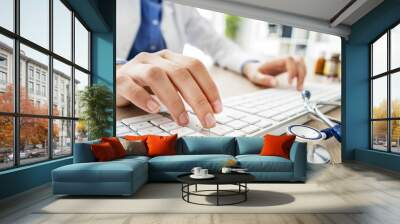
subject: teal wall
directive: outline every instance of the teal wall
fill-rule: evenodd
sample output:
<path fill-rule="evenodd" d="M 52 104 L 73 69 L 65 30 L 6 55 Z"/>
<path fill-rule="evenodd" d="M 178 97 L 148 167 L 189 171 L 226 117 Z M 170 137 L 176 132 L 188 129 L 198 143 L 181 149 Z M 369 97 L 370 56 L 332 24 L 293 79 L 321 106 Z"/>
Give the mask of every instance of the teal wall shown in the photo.
<path fill-rule="evenodd" d="M 369 113 L 369 63 L 369 44 L 381 34 L 394 24 L 400 22 L 400 0 L 386 0 L 376 8 L 365 16 L 352 26 L 351 30 L 351 34 L 348 40 L 342 39 L 343 67 L 342 98 L 343 108 L 342 112 L 343 124 L 343 131 L 342 154 L 343 160 L 356 160 L 394 170 L 398 170 L 400 166 L 400 162 L 399 157 L 394 155 L 389 159 L 387 153 L 373 151 L 369 149 L 370 134 Z"/>
<path fill-rule="evenodd" d="M 114 74 L 114 69 L 115 71 L 114 65 L 115 57 L 113 43 L 114 37 L 114 33 L 93 33 L 91 38 L 93 47 L 92 52 L 92 70 L 93 74 L 92 83 L 98 83 L 103 84 L 109 87 L 113 95 L 114 101 L 114 107 L 113 105 L 114 114 L 112 119 L 115 121 L 115 92 L 114 79 L 115 81 Z M 111 135 L 115 135 L 115 126 L 110 127 L 109 131 Z M 115 122 L 112 123 L 115 124 Z"/>
<path fill-rule="evenodd" d="M 92 82 L 106 84 L 115 96 L 114 73 L 115 69 L 114 65 L 115 57 L 115 0 L 66 0 L 79 15 L 84 22 L 90 29 L 92 33 L 91 42 L 92 46 L 91 57 Z M 72 157 L 49 161 L 8 170 L 0 172 L 0 199 L 16 194 L 47 183 L 51 180 L 51 171 L 56 168 L 62 166 L 72 163 Z M 114 127 L 110 127 L 110 132 L 115 131 Z M 113 118 L 115 121 L 115 114 Z"/>
<path fill-rule="evenodd" d="M 72 163 L 72 157 L 49 161 L 43 163 L 26 166 L 0 172 L 0 199 L 16 194 L 47 183 L 51 180 L 51 171 L 56 168 L 62 166 L 67 165 Z"/>

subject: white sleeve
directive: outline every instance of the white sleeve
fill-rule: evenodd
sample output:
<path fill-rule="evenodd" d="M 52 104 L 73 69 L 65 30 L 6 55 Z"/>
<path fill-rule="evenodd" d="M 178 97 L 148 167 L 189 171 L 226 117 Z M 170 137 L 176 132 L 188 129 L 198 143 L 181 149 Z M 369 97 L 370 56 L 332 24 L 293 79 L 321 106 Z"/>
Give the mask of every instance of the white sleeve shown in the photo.
<path fill-rule="evenodd" d="M 240 73 L 243 63 L 250 61 L 254 61 L 255 58 L 250 56 L 245 52 L 237 45 L 230 40 L 218 34 L 207 20 L 199 14 L 197 10 L 193 8 L 187 7 L 188 13 L 190 13 L 186 21 L 185 26 L 185 34 L 187 38 L 188 43 L 200 49 L 211 56 L 219 66 Z"/>

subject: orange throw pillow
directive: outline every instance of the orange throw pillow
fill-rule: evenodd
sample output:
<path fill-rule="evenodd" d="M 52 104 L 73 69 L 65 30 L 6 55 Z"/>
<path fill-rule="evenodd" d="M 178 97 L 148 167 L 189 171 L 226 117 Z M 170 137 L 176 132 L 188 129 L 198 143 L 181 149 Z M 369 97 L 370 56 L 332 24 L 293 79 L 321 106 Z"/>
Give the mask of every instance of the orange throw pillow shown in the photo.
<path fill-rule="evenodd" d="M 264 136 L 264 142 L 263 147 L 261 150 L 260 155 L 265 156 L 279 156 L 288 159 L 290 158 L 290 149 L 296 137 L 295 135 L 286 135 L 280 136 L 268 135 L 268 134 Z"/>
<path fill-rule="evenodd" d="M 111 145 L 113 150 L 114 150 L 115 154 L 118 157 L 116 158 L 121 158 L 126 156 L 126 151 L 121 143 L 118 138 L 114 137 L 103 137 L 101 140 L 101 142 L 107 142 Z"/>
<path fill-rule="evenodd" d="M 113 160 L 117 158 L 117 157 L 113 148 L 111 144 L 107 142 L 103 142 L 98 144 L 93 144 L 91 145 L 91 149 L 97 161 L 101 162 Z"/>
<path fill-rule="evenodd" d="M 169 136 L 159 136 L 151 135 L 153 136 L 148 136 L 146 142 L 147 142 L 148 152 L 148 156 L 152 157 L 166 155 L 175 155 L 176 153 L 176 145 L 177 135 Z"/>
<path fill-rule="evenodd" d="M 143 141 L 145 142 L 150 135 L 137 136 L 133 135 L 127 135 L 123 137 L 126 138 L 124 139 L 131 141 L 139 141 L 137 140 Z"/>

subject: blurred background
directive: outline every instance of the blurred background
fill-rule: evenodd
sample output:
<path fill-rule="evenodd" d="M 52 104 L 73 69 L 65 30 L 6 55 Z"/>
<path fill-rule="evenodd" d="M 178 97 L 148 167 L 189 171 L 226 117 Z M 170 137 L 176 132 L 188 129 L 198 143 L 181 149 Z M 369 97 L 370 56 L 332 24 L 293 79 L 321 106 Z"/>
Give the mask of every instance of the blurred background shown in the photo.
<path fill-rule="evenodd" d="M 288 26 L 280 25 L 252 19 L 224 14 L 218 12 L 201 9 L 197 9 L 201 15 L 207 19 L 218 33 L 224 35 L 239 45 L 246 51 L 261 60 L 271 58 L 287 56 L 299 56 L 304 57 L 308 70 L 308 75 L 315 75 L 336 81 L 340 81 L 340 63 L 341 41 L 339 37 L 331 35 L 314 32 Z M 208 67 L 212 66 L 213 62 L 211 58 L 198 49 L 186 43 L 183 54 L 198 58 Z"/>

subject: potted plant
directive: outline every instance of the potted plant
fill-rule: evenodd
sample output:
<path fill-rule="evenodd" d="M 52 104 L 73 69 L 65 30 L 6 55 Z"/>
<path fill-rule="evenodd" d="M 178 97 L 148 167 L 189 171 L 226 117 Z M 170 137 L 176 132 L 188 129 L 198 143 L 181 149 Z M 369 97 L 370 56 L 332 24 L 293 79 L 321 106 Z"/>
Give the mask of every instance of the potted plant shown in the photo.
<path fill-rule="evenodd" d="M 88 140 L 96 139 L 107 136 L 110 136 L 110 132 L 108 130 L 112 127 L 113 105 L 113 99 L 112 92 L 105 85 L 99 84 L 94 84 L 94 85 L 87 87 L 79 94 L 80 98 L 79 105 L 81 109 L 81 119 L 84 120 L 79 122 L 81 128 L 82 124 L 87 127 Z"/>
<path fill-rule="evenodd" d="M 241 20 L 239 16 L 226 15 L 225 20 L 226 27 L 225 28 L 225 36 L 229 38 L 234 41 L 236 40 L 237 35 L 240 25 Z"/>

